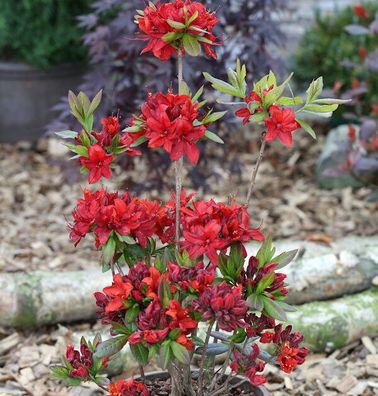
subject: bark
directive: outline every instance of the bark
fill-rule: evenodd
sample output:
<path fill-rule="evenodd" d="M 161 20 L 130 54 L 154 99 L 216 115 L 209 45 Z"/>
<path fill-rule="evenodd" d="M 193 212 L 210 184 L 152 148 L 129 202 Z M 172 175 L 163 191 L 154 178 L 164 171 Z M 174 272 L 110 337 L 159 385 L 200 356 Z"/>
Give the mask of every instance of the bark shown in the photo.
<path fill-rule="evenodd" d="M 90 320 L 96 318 L 96 307 L 93 292 L 100 291 L 107 285 L 111 284 L 111 274 L 102 274 L 99 269 L 90 271 L 81 271 L 58 273 L 40 271 L 22 274 L 0 274 L 0 326 L 9 326 L 22 329 L 34 328 L 42 325 L 63 322 L 71 322 L 80 320 Z"/>
<path fill-rule="evenodd" d="M 297 312 L 288 313 L 288 323 L 293 324 L 293 328 L 303 333 L 306 343 L 313 352 L 331 351 L 342 347 L 364 336 L 376 336 L 378 333 L 378 288 L 372 288 L 372 289 L 359 293 L 330 301 L 314 302 L 299 306 Z"/>
<path fill-rule="evenodd" d="M 275 243 L 277 253 L 294 249 L 300 249 L 299 257 L 280 271 L 286 273 L 289 292 L 287 302 L 291 304 L 302 304 L 308 302 L 330 299 L 366 290 L 371 287 L 373 278 L 378 275 L 378 237 L 348 237 L 336 241 L 330 246 L 309 242 L 300 241 Z M 254 244 L 247 247 L 250 254 L 256 254 L 258 246 Z"/>

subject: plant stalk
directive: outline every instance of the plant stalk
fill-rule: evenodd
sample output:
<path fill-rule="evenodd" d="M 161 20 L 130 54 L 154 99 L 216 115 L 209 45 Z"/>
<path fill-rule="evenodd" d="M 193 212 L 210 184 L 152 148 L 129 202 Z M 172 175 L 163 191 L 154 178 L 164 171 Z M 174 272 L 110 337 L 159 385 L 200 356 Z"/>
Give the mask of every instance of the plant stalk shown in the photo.
<path fill-rule="evenodd" d="M 266 133 L 264 130 L 261 135 L 261 145 L 258 158 L 252 173 L 250 184 L 248 191 L 246 202 L 247 207 L 248 206 L 250 202 L 252 195 L 253 194 L 256 182 L 256 178 L 260 165 L 262 161 L 266 145 L 266 142 L 265 137 Z"/>
<path fill-rule="evenodd" d="M 206 358 L 206 354 L 211 334 L 212 329 L 214 324 L 212 321 L 207 330 L 204 344 L 201 359 L 199 368 L 198 387 L 198 395 L 201 396 L 203 395 L 203 391 L 204 371 L 204 367 Z"/>
<path fill-rule="evenodd" d="M 175 231 L 176 246 L 179 250 L 180 230 L 180 216 L 181 200 L 181 196 L 183 176 L 182 177 L 183 171 L 183 156 L 177 161 L 175 163 L 175 171 L 176 203 L 176 227 Z M 177 68 L 178 70 L 178 91 L 180 95 L 182 87 L 183 79 L 183 59 L 182 52 L 180 49 L 178 52 Z"/>

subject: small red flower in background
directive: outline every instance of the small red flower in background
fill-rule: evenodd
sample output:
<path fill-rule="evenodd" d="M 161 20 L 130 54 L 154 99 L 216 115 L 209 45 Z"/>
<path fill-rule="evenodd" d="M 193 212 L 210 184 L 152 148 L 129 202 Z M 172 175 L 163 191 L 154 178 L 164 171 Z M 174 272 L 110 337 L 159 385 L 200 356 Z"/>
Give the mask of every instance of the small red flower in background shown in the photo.
<path fill-rule="evenodd" d="M 378 115 L 378 103 L 376 104 L 372 104 L 371 107 L 371 111 L 374 113 L 372 114 Z"/>
<path fill-rule="evenodd" d="M 197 120 L 199 113 L 196 105 L 193 104 L 190 97 L 186 95 L 178 95 L 168 92 L 167 94 L 159 93 L 155 95 L 150 95 L 147 101 L 142 107 L 142 113 L 139 120 L 143 122 L 140 133 L 138 132 L 130 135 L 138 138 L 143 134 L 148 141 L 148 146 L 152 148 L 163 147 L 170 154 L 171 160 L 178 160 L 185 154 L 193 164 L 197 164 L 199 157 L 199 150 L 196 144 L 205 134 L 206 128 L 202 125 L 194 126 L 194 122 Z M 136 120 L 132 120 L 132 125 Z"/>
<path fill-rule="evenodd" d="M 198 36 L 200 39 L 199 43 L 203 46 L 205 52 L 209 57 L 216 58 L 216 54 L 211 46 L 216 44 L 216 39 L 213 33 L 213 28 L 219 22 L 213 12 L 208 11 L 204 5 L 198 2 L 177 0 L 164 4 L 159 3 L 155 5 L 150 5 L 145 8 L 142 15 L 137 15 L 136 20 L 140 29 L 145 35 L 141 37 L 149 42 L 141 53 L 152 52 L 154 56 L 164 61 L 170 59 L 172 55 L 177 54 L 177 48 L 182 45 L 180 37 L 175 44 L 166 40 L 164 36 L 170 33 L 183 33 L 185 29 L 193 37 Z M 170 25 L 169 21 L 180 23 L 185 25 L 196 12 L 197 16 L 191 24 L 185 28 L 176 28 Z M 185 18 L 184 7 L 186 8 L 186 16 Z"/>
<path fill-rule="evenodd" d="M 91 184 L 96 183 L 101 177 L 110 178 L 112 175 L 111 171 L 110 166 L 113 160 L 113 155 L 107 154 L 101 146 L 97 144 L 88 147 L 88 157 L 80 157 L 80 161 L 81 165 L 89 170 L 88 182 Z"/>
<path fill-rule="evenodd" d="M 367 57 L 368 53 L 367 49 L 365 47 L 361 47 L 358 52 L 360 59 L 363 60 Z"/>
<path fill-rule="evenodd" d="M 297 348 L 293 348 L 289 347 L 287 343 L 285 343 L 280 352 L 280 354 L 277 358 L 278 363 L 280 364 L 282 370 L 287 373 L 291 373 L 297 366 L 298 362 L 296 358 L 298 354 L 299 350 Z"/>
<path fill-rule="evenodd" d="M 350 142 L 355 142 L 356 138 L 356 128 L 352 125 L 348 125 L 348 138 Z"/>
<path fill-rule="evenodd" d="M 143 383 L 136 381 L 133 378 L 129 380 L 120 380 L 115 383 L 111 383 L 108 387 L 108 390 L 111 396 L 149 396 L 150 394 L 147 388 Z"/>
<path fill-rule="evenodd" d="M 300 127 L 298 123 L 295 119 L 295 113 L 292 109 L 288 108 L 283 108 L 276 106 L 271 106 L 269 110 L 270 114 L 269 118 L 265 119 L 266 133 L 266 141 L 270 142 L 278 137 L 282 142 L 282 143 L 288 147 L 291 147 L 292 141 L 292 133 Z"/>
<path fill-rule="evenodd" d="M 357 4 L 353 6 L 353 10 L 354 14 L 360 18 L 367 19 L 369 18 L 369 14 L 365 7 L 364 6 L 360 4 Z"/>
<path fill-rule="evenodd" d="M 189 315 L 189 311 L 180 305 L 179 301 L 175 300 L 170 300 L 168 309 L 165 313 L 172 319 L 168 326 L 172 329 L 178 328 L 185 334 L 189 333 L 194 330 L 198 327 L 198 322 L 192 319 Z"/>

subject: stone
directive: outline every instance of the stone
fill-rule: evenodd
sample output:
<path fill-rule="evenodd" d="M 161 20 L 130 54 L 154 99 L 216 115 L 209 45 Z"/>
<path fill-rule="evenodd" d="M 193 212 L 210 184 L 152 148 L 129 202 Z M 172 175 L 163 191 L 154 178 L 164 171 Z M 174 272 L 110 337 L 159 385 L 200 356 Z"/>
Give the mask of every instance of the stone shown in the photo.
<path fill-rule="evenodd" d="M 370 337 L 364 336 L 361 340 L 366 349 L 370 352 L 370 354 L 374 355 L 377 353 L 377 349 L 372 341 Z"/>
<path fill-rule="evenodd" d="M 348 392 L 354 387 L 358 384 L 358 380 L 353 376 L 352 375 L 348 375 L 344 377 L 336 388 L 339 392 L 345 395 Z"/>

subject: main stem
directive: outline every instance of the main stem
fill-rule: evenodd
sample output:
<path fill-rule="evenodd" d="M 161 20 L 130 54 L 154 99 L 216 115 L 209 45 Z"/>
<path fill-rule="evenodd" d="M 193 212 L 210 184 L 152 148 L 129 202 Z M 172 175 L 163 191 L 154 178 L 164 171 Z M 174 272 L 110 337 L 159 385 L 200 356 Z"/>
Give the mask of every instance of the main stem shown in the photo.
<path fill-rule="evenodd" d="M 248 191 L 246 202 L 247 207 L 248 206 L 250 202 L 252 195 L 253 194 L 256 182 L 256 177 L 261 163 L 263 158 L 264 152 L 266 146 L 266 142 L 265 138 L 266 132 L 262 132 L 261 137 L 261 145 L 258 158 L 252 173 L 250 184 Z"/>
<path fill-rule="evenodd" d="M 175 234 L 176 240 L 176 245 L 177 249 L 179 248 L 180 232 L 180 217 L 181 199 L 182 183 L 183 175 L 182 177 L 183 171 L 183 156 L 175 162 L 176 196 L 176 230 Z M 179 94 L 181 94 L 183 79 L 183 59 L 182 52 L 180 49 L 178 52 L 177 70 L 178 68 L 178 90 Z"/>

